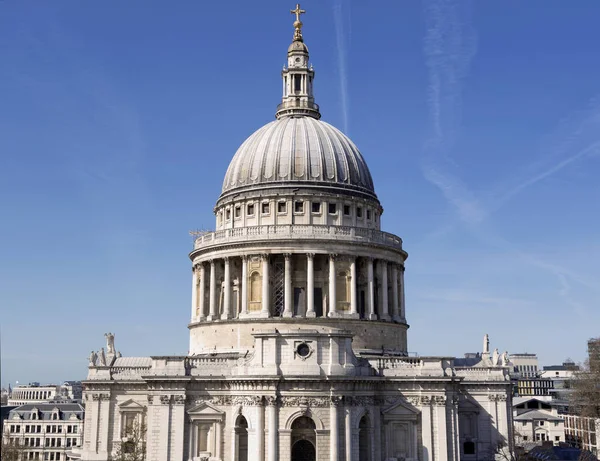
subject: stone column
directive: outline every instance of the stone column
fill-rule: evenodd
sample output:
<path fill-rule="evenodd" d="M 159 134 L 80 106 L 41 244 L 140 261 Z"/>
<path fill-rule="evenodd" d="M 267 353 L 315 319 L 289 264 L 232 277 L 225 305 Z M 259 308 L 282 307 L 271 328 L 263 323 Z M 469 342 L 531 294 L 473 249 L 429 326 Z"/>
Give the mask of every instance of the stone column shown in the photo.
<path fill-rule="evenodd" d="M 268 396 L 266 400 L 268 412 L 268 461 L 278 461 L 278 423 L 277 404 L 275 396 Z"/>
<path fill-rule="evenodd" d="M 197 310 L 198 306 L 198 266 L 194 265 L 192 269 L 193 275 L 192 288 L 192 296 L 191 319 L 191 323 L 197 320 L 198 314 Z"/>
<path fill-rule="evenodd" d="M 209 309 L 210 311 L 207 320 L 210 321 L 215 319 L 217 315 L 216 312 L 216 274 L 215 261 L 214 259 L 210 261 L 209 299 Z"/>
<path fill-rule="evenodd" d="M 381 300 L 382 307 L 381 312 L 380 319 L 389 321 L 390 319 L 389 311 L 388 294 L 388 265 L 387 261 L 380 260 L 379 262 L 381 274 L 381 289 L 382 293 Z"/>
<path fill-rule="evenodd" d="M 350 279 L 350 300 L 351 308 L 350 313 L 351 317 L 355 318 L 359 317 L 358 311 L 357 298 L 357 279 L 356 262 L 356 258 L 352 256 L 351 260 L 350 269 L 351 274 Z"/>
<path fill-rule="evenodd" d="M 215 424 L 216 433 L 215 436 L 215 446 L 216 456 L 218 459 L 222 459 L 222 437 L 223 425 L 222 421 Z"/>
<path fill-rule="evenodd" d="M 283 317 L 292 317 L 293 315 L 292 303 L 293 297 L 292 279 L 291 254 L 284 254 L 285 261 L 284 274 L 284 308 Z"/>
<path fill-rule="evenodd" d="M 223 311 L 221 315 L 221 319 L 231 319 L 231 287 L 230 264 L 230 260 L 227 256 L 224 259 L 224 282 Z"/>
<path fill-rule="evenodd" d="M 329 308 L 328 317 L 337 317 L 338 315 L 337 311 L 336 272 L 336 268 L 335 261 L 336 255 L 332 254 L 329 257 Z"/>
<path fill-rule="evenodd" d="M 269 256 L 263 253 L 262 258 L 262 304 L 261 317 L 270 317 L 270 300 L 269 293 L 270 295 L 269 284 Z"/>
<path fill-rule="evenodd" d="M 375 313 L 374 288 L 373 263 L 373 258 L 368 256 L 367 261 L 367 273 L 368 291 L 367 295 L 368 319 L 371 320 L 377 320 L 377 316 Z"/>
<path fill-rule="evenodd" d="M 399 299 L 400 307 L 400 312 L 401 320 L 405 322 L 406 321 L 405 308 L 405 291 L 404 274 L 405 270 L 404 266 L 400 266 L 400 301 Z"/>
<path fill-rule="evenodd" d="M 353 461 L 352 444 L 352 430 L 351 419 L 352 415 L 351 408 L 352 408 L 349 404 L 345 409 L 345 461 Z M 373 443 L 373 441 L 370 442 Z"/>
<path fill-rule="evenodd" d="M 206 271 L 204 263 L 200 263 L 199 266 L 199 272 L 200 270 L 199 279 L 198 304 L 198 314 L 199 320 L 205 319 L 207 314 L 206 311 L 205 291 Z"/>
<path fill-rule="evenodd" d="M 316 315 L 314 308 L 314 254 L 308 252 L 307 257 L 307 291 L 306 296 L 307 304 L 306 317 L 315 317 Z"/>
<path fill-rule="evenodd" d="M 392 264 L 392 317 L 394 321 L 400 321 L 399 303 L 398 284 L 398 267 L 396 264 Z"/>
<path fill-rule="evenodd" d="M 264 432 L 265 420 L 264 422 L 265 416 L 264 407 L 261 401 L 258 408 L 258 414 L 256 431 L 257 443 L 257 455 L 258 455 L 256 459 L 260 461 L 264 460 L 265 446 L 265 436 Z"/>
<path fill-rule="evenodd" d="M 240 317 L 245 317 L 248 315 L 247 282 L 248 277 L 247 272 L 248 264 L 248 260 L 247 256 L 242 256 L 242 269 L 241 292 L 241 312 Z"/>
<path fill-rule="evenodd" d="M 339 461 L 339 430 L 338 411 L 338 407 L 341 403 L 342 397 L 334 396 L 336 397 L 331 397 L 330 410 L 330 461 Z"/>

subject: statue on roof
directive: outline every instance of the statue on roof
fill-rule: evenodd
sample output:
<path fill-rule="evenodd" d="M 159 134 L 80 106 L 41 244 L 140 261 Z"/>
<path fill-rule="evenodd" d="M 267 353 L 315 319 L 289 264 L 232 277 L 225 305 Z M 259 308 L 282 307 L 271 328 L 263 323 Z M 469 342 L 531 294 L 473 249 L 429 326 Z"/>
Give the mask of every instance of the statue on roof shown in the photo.
<path fill-rule="evenodd" d="M 89 357 L 89 366 L 91 367 L 96 365 L 96 361 L 98 357 L 97 353 L 96 352 L 92 350 Z"/>
<path fill-rule="evenodd" d="M 507 351 L 504 351 L 501 358 L 503 367 L 504 366 L 508 366 L 510 362 L 509 357 L 509 355 Z"/>
<path fill-rule="evenodd" d="M 483 346 L 483 354 L 489 354 L 489 335 L 487 334 L 484 335 Z"/>
<path fill-rule="evenodd" d="M 115 354 L 114 341 L 114 334 L 113 334 L 109 332 L 104 335 L 107 341 L 107 354 L 109 355 L 113 355 Z"/>
<path fill-rule="evenodd" d="M 499 364 L 499 353 L 498 348 L 495 348 L 493 352 L 492 359 L 492 365 L 495 366 Z"/>
<path fill-rule="evenodd" d="M 99 363 L 98 366 L 107 366 L 105 352 L 103 347 L 102 347 L 98 354 Z"/>

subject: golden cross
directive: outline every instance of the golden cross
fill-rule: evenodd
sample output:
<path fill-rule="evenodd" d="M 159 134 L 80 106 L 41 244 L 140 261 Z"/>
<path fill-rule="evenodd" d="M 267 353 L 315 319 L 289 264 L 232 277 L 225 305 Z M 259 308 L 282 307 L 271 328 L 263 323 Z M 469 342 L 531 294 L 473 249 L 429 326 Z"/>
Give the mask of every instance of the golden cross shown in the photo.
<path fill-rule="evenodd" d="M 291 14 L 295 14 L 296 16 L 296 21 L 300 22 L 300 16 L 301 14 L 305 14 L 307 12 L 304 10 L 300 9 L 300 4 L 297 4 L 295 10 L 290 10 Z"/>

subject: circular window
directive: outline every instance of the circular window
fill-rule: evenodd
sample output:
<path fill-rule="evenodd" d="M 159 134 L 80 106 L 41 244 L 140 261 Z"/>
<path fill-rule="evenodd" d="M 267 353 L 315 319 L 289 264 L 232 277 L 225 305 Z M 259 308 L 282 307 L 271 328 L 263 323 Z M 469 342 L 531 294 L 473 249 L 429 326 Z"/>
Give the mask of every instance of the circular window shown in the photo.
<path fill-rule="evenodd" d="M 296 351 L 299 356 L 304 358 L 308 356 L 310 353 L 311 352 L 309 346 L 305 343 L 301 343 L 303 344 L 298 345 Z"/>

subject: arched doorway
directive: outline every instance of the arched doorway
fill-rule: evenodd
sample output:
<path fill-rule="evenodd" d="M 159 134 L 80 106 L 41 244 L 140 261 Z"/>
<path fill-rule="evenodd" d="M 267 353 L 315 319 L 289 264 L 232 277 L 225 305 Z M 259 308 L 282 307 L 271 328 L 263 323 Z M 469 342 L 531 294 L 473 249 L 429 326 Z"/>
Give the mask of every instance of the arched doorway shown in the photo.
<path fill-rule="evenodd" d="M 314 421 L 310 418 L 305 416 L 301 416 L 292 423 L 291 430 L 292 428 L 291 439 L 292 446 L 291 453 L 291 461 L 316 461 L 316 427 Z"/>
<path fill-rule="evenodd" d="M 236 456 L 235 461 L 248 461 L 248 424 L 246 419 L 243 415 L 239 415 L 236 421 L 235 427 L 236 449 Z"/>
<path fill-rule="evenodd" d="M 371 461 L 371 450 L 370 437 L 371 433 L 369 420 L 367 415 L 364 415 L 361 419 L 359 423 L 359 461 Z"/>

